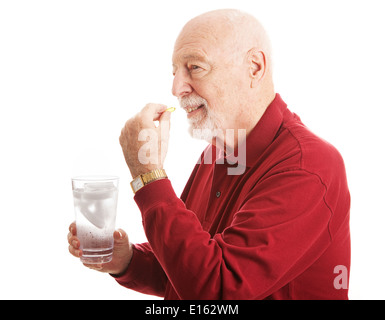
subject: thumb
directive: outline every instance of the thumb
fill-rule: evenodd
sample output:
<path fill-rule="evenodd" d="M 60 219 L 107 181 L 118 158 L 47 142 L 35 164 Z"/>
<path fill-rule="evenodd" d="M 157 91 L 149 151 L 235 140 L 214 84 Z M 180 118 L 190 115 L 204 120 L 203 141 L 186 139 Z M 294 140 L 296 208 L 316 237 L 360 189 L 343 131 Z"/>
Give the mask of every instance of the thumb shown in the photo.
<path fill-rule="evenodd" d="M 159 120 L 159 124 L 158 129 L 160 133 L 160 143 L 161 141 L 160 152 L 162 164 L 166 155 L 168 147 L 169 136 L 170 132 L 170 124 L 171 112 L 167 111 L 165 111 L 161 116 Z"/>
<path fill-rule="evenodd" d="M 158 129 L 160 130 L 161 134 L 161 139 L 164 140 L 168 140 L 168 135 L 170 128 L 170 126 L 171 112 L 167 111 L 164 111 L 159 120 L 159 125 Z"/>
<path fill-rule="evenodd" d="M 159 120 L 159 121 L 161 125 L 163 121 L 170 122 L 171 117 L 171 113 L 170 111 L 167 111 L 163 112 Z"/>
<path fill-rule="evenodd" d="M 128 237 L 125 231 L 121 229 L 119 229 L 115 231 L 113 235 L 114 239 L 114 247 L 116 247 L 128 245 L 129 241 Z"/>

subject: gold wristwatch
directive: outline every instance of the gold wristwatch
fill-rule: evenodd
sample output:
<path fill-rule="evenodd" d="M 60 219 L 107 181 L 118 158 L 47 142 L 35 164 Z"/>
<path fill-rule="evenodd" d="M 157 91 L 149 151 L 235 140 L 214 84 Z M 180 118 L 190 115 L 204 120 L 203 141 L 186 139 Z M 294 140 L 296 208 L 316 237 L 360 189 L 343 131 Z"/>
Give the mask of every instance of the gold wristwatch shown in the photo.
<path fill-rule="evenodd" d="M 156 180 L 168 178 L 164 169 L 155 169 L 147 173 L 143 174 L 142 174 L 138 176 L 130 183 L 133 191 L 135 193 L 144 186 Z"/>

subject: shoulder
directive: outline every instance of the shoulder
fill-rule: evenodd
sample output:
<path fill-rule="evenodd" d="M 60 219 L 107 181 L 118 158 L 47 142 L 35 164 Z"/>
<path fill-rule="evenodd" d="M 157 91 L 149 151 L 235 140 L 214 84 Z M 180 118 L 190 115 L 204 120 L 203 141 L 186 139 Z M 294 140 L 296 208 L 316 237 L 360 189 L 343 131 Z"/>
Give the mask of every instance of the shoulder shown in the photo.
<path fill-rule="evenodd" d="M 281 129 L 281 134 L 286 135 L 287 141 L 291 141 L 288 144 L 297 148 L 296 166 L 300 169 L 319 176 L 322 181 L 327 184 L 337 177 L 341 177 L 345 178 L 345 168 L 343 159 L 340 153 L 332 144 L 315 134 L 309 129 L 296 116 L 296 120 L 291 121 L 284 123 Z"/>

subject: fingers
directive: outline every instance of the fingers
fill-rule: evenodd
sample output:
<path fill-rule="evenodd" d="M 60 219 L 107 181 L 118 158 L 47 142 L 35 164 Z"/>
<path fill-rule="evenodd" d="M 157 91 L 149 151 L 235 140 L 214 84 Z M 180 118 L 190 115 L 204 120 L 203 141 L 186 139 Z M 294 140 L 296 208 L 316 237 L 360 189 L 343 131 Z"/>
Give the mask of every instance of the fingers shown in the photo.
<path fill-rule="evenodd" d="M 74 235 L 76 235 L 76 223 L 74 222 L 72 222 L 69 227 L 69 231 Z"/>
<path fill-rule="evenodd" d="M 171 117 L 171 112 L 164 112 L 168 109 L 166 105 L 150 103 L 143 108 L 141 112 L 134 117 L 126 121 L 125 125 L 122 129 L 120 134 L 119 141 L 122 147 L 126 145 L 128 140 L 134 135 L 138 133 L 141 129 L 146 129 L 150 128 L 153 129 L 157 129 L 153 121 L 169 122 Z M 134 138 L 137 139 L 136 135 Z"/>
<path fill-rule="evenodd" d="M 81 257 L 82 253 L 82 252 L 80 249 L 80 242 L 78 238 L 74 236 L 69 236 L 68 239 L 69 246 L 68 248 L 70 253 L 74 256 L 78 258 Z"/>
<path fill-rule="evenodd" d="M 78 238 L 76 236 L 76 225 L 73 221 L 69 227 L 69 231 L 70 231 L 67 236 L 68 244 L 69 242 L 69 246 L 68 248 L 70 253 L 74 256 L 79 258 L 82 254 L 82 251 L 78 248 L 80 248 L 80 242 Z"/>
<path fill-rule="evenodd" d="M 144 117 L 152 119 L 153 121 L 157 121 L 167 108 L 167 106 L 162 104 L 149 103 L 142 109 L 141 113 L 142 113 Z"/>
<path fill-rule="evenodd" d="M 82 255 L 82 251 L 79 249 L 80 245 L 79 241 L 73 240 L 68 247 L 70 253 L 75 257 L 80 258 Z"/>
<path fill-rule="evenodd" d="M 166 113 L 167 107 L 166 105 L 150 103 L 145 106 L 137 115 L 127 121 L 121 131 L 119 140 L 126 162 L 131 174 L 134 178 L 140 174 L 146 172 L 162 167 L 167 153 L 169 136 L 171 111 Z M 157 127 L 155 121 L 160 121 Z"/>
<path fill-rule="evenodd" d="M 75 249 L 71 246 L 69 246 L 69 251 L 74 257 L 79 258 L 82 256 L 82 252 L 81 250 L 77 250 Z"/>

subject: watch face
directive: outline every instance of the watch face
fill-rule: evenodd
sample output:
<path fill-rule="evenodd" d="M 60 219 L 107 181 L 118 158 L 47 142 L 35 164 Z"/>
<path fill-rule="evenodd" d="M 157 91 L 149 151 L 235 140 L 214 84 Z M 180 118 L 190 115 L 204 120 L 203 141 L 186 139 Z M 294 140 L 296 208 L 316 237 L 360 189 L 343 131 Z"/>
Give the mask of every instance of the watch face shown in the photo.
<path fill-rule="evenodd" d="M 144 185 L 140 177 L 137 177 L 136 179 L 131 182 L 132 187 L 134 191 L 135 192 L 139 190 L 140 188 L 144 186 Z"/>

